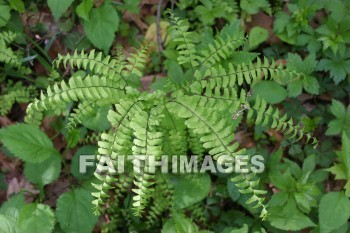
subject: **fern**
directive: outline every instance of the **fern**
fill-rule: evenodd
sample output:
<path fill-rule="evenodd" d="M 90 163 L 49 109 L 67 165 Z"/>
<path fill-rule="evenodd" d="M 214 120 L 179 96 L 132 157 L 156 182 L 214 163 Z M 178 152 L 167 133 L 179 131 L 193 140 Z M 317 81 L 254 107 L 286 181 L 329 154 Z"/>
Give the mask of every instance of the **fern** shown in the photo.
<path fill-rule="evenodd" d="M 2 91 L 3 93 L 0 97 L 0 115 L 6 115 L 11 110 L 14 103 L 26 103 L 32 100 L 32 96 L 35 94 L 34 89 L 32 86 L 27 87 L 23 86 L 21 82 L 18 82 L 14 85 L 12 85 L 10 81 L 7 85 Z"/>
<path fill-rule="evenodd" d="M 159 172 L 152 170 L 149 163 L 137 163 L 138 158 L 153 156 L 159 161 L 161 155 L 176 156 L 190 152 L 202 156 L 207 153 L 217 160 L 222 154 L 234 158 L 245 151 L 234 139 L 235 128 L 232 123 L 240 115 L 247 114 L 247 120 L 284 132 L 287 136 L 298 140 L 305 138 L 313 144 L 317 145 L 317 140 L 304 133 L 302 127 L 294 124 L 293 120 L 281 115 L 279 110 L 267 105 L 265 101 L 258 97 L 253 103 L 248 101 L 250 89 L 245 89 L 259 79 L 272 79 L 277 81 L 286 78 L 298 78 L 301 74 L 284 70 L 283 65 L 263 58 L 246 64 L 235 65 L 225 61 L 245 42 L 245 38 L 239 34 L 231 35 L 221 34 L 209 45 L 204 49 L 193 42 L 186 22 L 171 14 L 172 25 L 169 30 L 173 32 L 173 39 L 179 54 L 177 60 L 179 64 L 191 69 L 193 77 L 178 85 L 170 83 L 167 89 L 161 89 L 152 93 L 139 91 L 133 83 L 140 80 L 147 62 L 148 47 L 144 45 L 126 58 L 120 51 L 116 59 L 93 51 L 89 53 L 84 52 L 61 56 L 55 62 L 56 66 L 69 64 L 73 68 L 86 70 L 90 73 L 86 77 L 74 76 L 67 81 L 53 85 L 27 108 L 26 122 L 38 125 L 47 111 L 54 110 L 58 113 L 72 103 L 77 105 L 68 119 L 68 127 L 73 128 L 97 108 L 103 106 L 111 107 L 107 117 L 112 127 L 108 132 L 102 133 L 99 142 L 99 156 L 103 161 L 118 165 L 118 156 L 135 155 L 133 163 L 138 164 L 137 169 L 127 171 L 126 175 L 119 175 L 112 169 L 103 170 L 103 163 L 98 166 L 95 174 L 98 180 L 94 185 L 96 188 L 94 204 L 94 213 L 99 214 L 102 210 L 102 205 L 112 193 L 118 198 L 129 190 L 133 191 L 132 206 L 135 215 L 142 216 L 146 213 L 149 224 L 167 208 L 172 208 L 159 202 L 171 197 L 171 191 L 164 187 L 171 187 L 168 177 L 160 178 Z M 264 220 L 267 215 L 267 208 L 264 202 L 265 191 L 259 189 L 259 179 L 253 174 L 243 174 L 233 179 L 240 191 L 250 195 L 248 203 L 261 210 L 261 216 Z M 119 188 L 113 193 L 114 188 Z"/>

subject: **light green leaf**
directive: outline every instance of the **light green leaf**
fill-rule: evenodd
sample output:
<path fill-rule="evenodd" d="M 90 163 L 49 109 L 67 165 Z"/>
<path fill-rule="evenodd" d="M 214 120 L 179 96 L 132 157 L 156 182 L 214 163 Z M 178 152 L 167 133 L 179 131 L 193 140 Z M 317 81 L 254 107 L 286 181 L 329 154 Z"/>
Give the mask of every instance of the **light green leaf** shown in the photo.
<path fill-rule="evenodd" d="M 120 19 L 115 9 L 109 4 L 105 4 L 100 7 L 96 9 L 91 9 L 90 17 L 89 21 L 84 21 L 84 29 L 88 38 L 93 45 L 99 49 L 103 49 L 105 53 L 107 53 L 112 44 L 115 37 L 115 33 L 118 29 Z"/>
<path fill-rule="evenodd" d="M 340 134 L 343 128 L 343 122 L 345 122 L 341 119 L 334 119 L 336 120 L 332 120 L 328 125 L 328 128 L 326 132 L 324 133 L 327 135 L 335 135 Z"/>
<path fill-rule="evenodd" d="M 349 219 L 350 215 L 350 201 L 343 192 L 329 192 L 322 197 L 320 201 L 319 210 L 319 216 L 320 232 L 325 233 L 330 232 L 342 226 Z"/>
<path fill-rule="evenodd" d="M 310 218 L 305 215 L 297 209 L 294 202 L 293 201 L 289 201 L 286 205 L 279 207 L 271 207 L 269 212 L 269 216 L 268 220 L 270 221 L 271 225 L 279 229 L 287 231 L 298 231 L 302 229 L 304 229 L 308 227 L 316 226 L 311 220 Z"/>
<path fill-rule="evenodd" d="M 0 214 L 0 233 L 17 233 L 16 222 L 11 218 L 7 216 Z"/>
<path fill-rule="evenodd" d="M 0 141 L 8 148 L 10 152 L 14 154 L 18 157 L 27 162 L 36 163 L 41 162 L 58 153 L 54 148 L 52 143 L 45 133 L 35 126 L 31 125 L 23 124 L 15 124 L 2 129 L 0 129 Z"/>
<path fill-rule="evenodd" d="M 42 187 L 56 180 L 59 176 L 61 169 L 61 160 L 59 156 L 55 154 L 51 156 L 51 157 L 44 161 L 38 164 L 28 163 L 26 163 L 24 169 L 24 173 L 26 177 L 29 181 Z"/>
<path fill-rule="evenodd" d="M 45 232 L 49 233 L 53 230 L 55 223 L 55 219 L 54 214 L 50 207 L 46 205 L 40 204 L 32 203 L 23 207 L 18 220 L 17 225 L 19 229 L 19 232 L 34 233 L 41 233 Z"/>
<path fill-rule="evenodd" d="M 62 194 L 57 201 L 56 217 L 62 228 L 65 232 L 70 233 L 81 233 L 92 232 L 93 229 L 98 220 L 97 216 L 94 215 L 92 211 L 92 201 L 93 199 L 89 191 L 82 189 L 74 189 L 69 192 Z"/>
<path fill-rule="evenodd" d="M 291 82 L 290 82 L 287 87 L 288 92 L 288 96 L 291 97 L 295 97 L 299 96 L 302 92 L 303 84 L 303 80 L 296 80 Z"/>
<path fill-rule="evenodd" d="M 175 232 L 184 233 L 197 233 L 198 231 L 198 227 L 183 215 L 181 214 L 173 214 L 172 218 L 166 221 L 163 227 L 162 232 L 163 233 L 171 233 Z"/>
<path fill-rule="evenodd" d="M 267 39 L 269 34 L 267 30 L 261 27 L 255 26 L 257 27 L 252 28 L 252 29 L 249 34 L 249 50 L 251 50 L 257 47 Z"/>
<path fill-rule="evenodd" d="M 89 14 L 93 6 L 93 0 L 84 0 L 77 6 L 76 11 L 79 17 L 83 18 L 83 19 L 88 21 L 89 19 Z"/>
<path fill-rule="evenodd" d="M 331 113 L 337 118 L 339 118 L 343 119 L 344 118 L 346 113 L 344 105 L 340 102 L 334 99 L 332 100 L 332 104 L 330 108 Z"/>
<path fill-rule="evenodd" d="M 319 89 L 320 87 L 318 82 L 316 78 L 311 76 L 306 76 L 304 80 L 303 86 L 306 91 L 311 94 L 315 94 L 315 95 L 319 94 Z"/>
<path fill-rule="evenodd" d="M 46 0 L 48 1 L 48 5 L 56 21 L 64 14 L 73 2 L 73 0 Z"/>
<path fill-rule="evenodd" d="M 13 9 L 21 13 L 23 13 L 25 11 L 25 7 L 23 1 L 21 0 L 9 0 L 10 5 L 12 8 Z"/>
<path fill-rule="evenodd" d="M 174 208 L 179 209 L 185 208 L 202 200 L 208 195 L 210 188 L 210 179 L 209 174 L 206 173 L 202 174 L 193 174 L 182 176 L 176 177 L 174 185 Z"/>
<path fill-rule="evenodd" d="M 11 16 L 10 12 L 11 10 L 10 6 L 6 5 L 2 5 L 0 2 L 0 10 L 1 14 L 0 19 L 0 27 L 2 27 L 6 25 L 9 20 Z"/>
<path fill-rule="evenodd" d="M 280 85 L 273 81 L 261 81 L 254 85 L 253 90 L 253 94 L 254 96 L 258 95 L 262 98 L 269 104 L 274 104 L 282 102 L 287 96 L 287 91 Z"/>
<path fill-rule="evenodd" d="M 1 206 L 0 210 L 0 214 L 5 215 L 13 219 L 13 220 L 17 220 L 20 212 L 24 206 L 25 205 L 23 192 L 18 194 L 12 197 L 5 203 Z"/>

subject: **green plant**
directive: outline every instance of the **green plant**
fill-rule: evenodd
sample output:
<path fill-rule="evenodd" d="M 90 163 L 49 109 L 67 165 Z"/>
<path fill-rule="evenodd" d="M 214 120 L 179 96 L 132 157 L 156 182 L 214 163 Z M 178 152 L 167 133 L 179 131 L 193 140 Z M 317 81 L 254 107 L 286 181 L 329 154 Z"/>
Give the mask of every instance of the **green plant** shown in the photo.
<path fill-rule="evenodd" d="M 10 31 L 5 31 L 0 33 L 0 62 L 4 64 L 4 65 L 0 67 L 3 77 L 0 77 L 1 80 L 6 80 L 7 75 L 16 76 L 24 76 L 30 74 L 31 70 L 22 64 L 23 63 L 22 50 L 15 51 L 9 46 L 13 43 L 17 36 L 18 35 Z M 14 103 L 16 102 L 21 103 L 25 103 L 29 102 L 34 94 L 34 86 L 24 86 L 22 82 L 16 82 L 14 85 L 12 81 L 8 81 L 8 83 L 1 87 L 2 93 L 0 96 L 0 115 L 5 115 L 11 110 Z"/>
<path fill-rule="evenodd" d="M 294 124 L 293 120 L 281 114 L 279 110 L 267 105 L 264 99 L 257 97 L 252 105 L 247 101 L 248 91 L 243 88 L 243 84 L 248 85 L 259 79 L 276 79 L 287 76 L 300 76 L 297 73 L 285 70 L 273 61 L 257 59 L 256 63 L 252 63 L 223 66 L 223 61 L 229 58 L 245 40 L 239 33 L 220 35 L 211 43 L 199 50 L 191 39 L 191 34 L 185 21 L 171 15 L 172 21 L 172 40 L 177 44 L 178 56 L 178 64 L 188 68 L 191 74 L 189 79 L 176 84 L 169 82 L 160 89 L 152 93 L 139 91 L 132 86 L 141 78 L 147 56 L 147 46 L 143 46 L 126 59 L 121 55 L 117 60 L 108 56 L 103 58 L 101 53 L 95 54 L 93 50 L 88 54 L 82 52 L 64 56 L 60 55 L 55 62 L 56 66 L 69 64 L 80 69 L 89 69 L 90 74 L 85 77 L 73 76 L 68 83 L 64 81 L 47 89 L 47 95 L 43 94 L 27 107 L 26 123 L 39 125 L 46 111 L 54 110 L 59 113 L 71 102 L 79 102 L 78 108 L 69 116 L 71 122 L 77 122 L 89 112 L 105 106 L 111 107 L 106 117 L 113 127 L 109 132 L 102 134 L 99 144 L 99 155 L 108 155 L 115 164 L 118 155 L 135 154 L 155 155 L 158 160 L 162 154 L 176 155 L 185 154 L 188 149 L 193 151 L 202 150 L 206 151 L 216 159 L 225 154 L 233 157 L 238 154 L 243 153 L 244 149 L 237 150 L 239 146 L 238 142 L 231 144 L 235 130 L 231 123 L 245 111 L 249 112 L 246 117 L 258 124 L 271 127 L 286 133 L 290 137 L 299 140 L 305 136 L 315 146 L 318 141 L 309 134 L 305 134 L 300 126 Z M 141 215 L 157 193 L 157 184 L 160 174 L 150 172 L 147 167 L 141 167 L 140 171 L 128 171 L 134 182 L 133 206 L 135 215 Z M 253 174 L 241 174 L 233 179 L 239 190 L 252 196 L 246 203 L 254 204 L 255 208 L 262 207 L 261 216 L 264 220 L 268 214 L 262 196 L 266 192 L 258 188 L 258 181 Z M 94 173 L 100 182 L 94 184 L 97 191 L 93 192 L 96 215 L 100 212 L 105 199 L 118 181 L 118 176 L 111 168 L 103 174 Z M 101 170 L 98 164 L 97 170 Z"/>

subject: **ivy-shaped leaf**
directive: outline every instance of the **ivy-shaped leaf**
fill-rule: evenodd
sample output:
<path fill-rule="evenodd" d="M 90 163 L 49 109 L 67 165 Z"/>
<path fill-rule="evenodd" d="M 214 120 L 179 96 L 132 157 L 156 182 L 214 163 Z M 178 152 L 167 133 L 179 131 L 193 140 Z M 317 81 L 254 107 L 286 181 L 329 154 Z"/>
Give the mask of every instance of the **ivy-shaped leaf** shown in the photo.
<path fill-rule="evenodd" d="M 90 17 L 88 21 L 84 20 L 84 29 L 88 38 L 93 45 L 98 48 L 104 50 L 105 53 L 107 53 L 112 44 L 115 37 L 115 33 L 118 29 L 120 20 L 118 14 L 111 4 L 103 4 L 101 7 L 92 9 L 90 13 Z"/>

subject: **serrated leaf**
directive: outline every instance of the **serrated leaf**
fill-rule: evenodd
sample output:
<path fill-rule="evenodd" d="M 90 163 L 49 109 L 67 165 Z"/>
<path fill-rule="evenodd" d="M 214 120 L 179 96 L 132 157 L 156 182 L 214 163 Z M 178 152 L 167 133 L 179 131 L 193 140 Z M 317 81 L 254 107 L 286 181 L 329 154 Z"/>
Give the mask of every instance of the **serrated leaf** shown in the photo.
<path fill-rule="evenodd" d="M 93 198 L 90 193 L 90 192 L 84 189 L 75 189 L 61 195 L 57 201 L 57 205 L 56 214 L 57 220 L 60 224 L 63 230 L 68 233 L 81 233 L 92 232 L 93 229 L 98 220 L 97 216 L 94 215 L 92 211 L 93 206 L 92 205 Z"/>
<path fill-rule="evenodd" d="M 346 223 L 350 216 L 350 201 L 343 192 L 329 192 L 322 197 L 320 201 L 319 210 L 319 216 L 320 232 L 325 233 L 330 232 L 340 227 L 345 223 Z"/>
<path fill-rule="evenodd" d="M 73 0 L 47 0 L 48 5 L 56 21 L 64 14 L 73 2 Z"/>
<path fill-rule="evenodd" d="M 36 126 L 24 124 L 18 124 L 9 126 L 0 130 L 0 141 L 7 147 L 10 152 L 14 154 L 21 159 L 27 162 L 33 163 L 37 163 L 41 162 L 58 153 L 54 148 L 52 143 L 48 136 L 38 128 Z"/>
<path fill-rule="evenodd" d="M 89 19 L 89 14 L 93 6 L 93 0 L 84 0 L 77 6 L 76 11 L 79 17 L 83 18 L 83 19 L 88 21 Z"/>
<path fill-rule="evenodd" d="M 24 4 L 22 0 L 9 0 L 9 2 L 12 8 L 17 11 L 21 13 L 23 13 L 25 10 Z"/>
<path fill-rule="evenodd" d="M 55 223 L 55 219 L 54 214 L 50 207 L 46 205 L 42 204 L 30 203 L 32 204 L 25 205 L 22 210 L 19 216 L 19 218 L 16 225 L 18 226 L 19 230 L 19 232 L 34 233 L 41 233 L 45 232 L 49 233 L 53 230 Z"/>
<path fill-rule="evenodd" d="M 315 95 L 319 94 L 319 89 L 320 87 L 318 82 L 316 78 L 311 76 L 306 76 L 304 80 L 303 86 L 306 91 L 311 94 L 315 94 Z"/>
<path fill-rule="evenodd" d="M 13 219 L 13 220 L 17 220 L 20 212 L 24 206 L 25 205 L 23 192 L 18 194 L 12 197 L 6 202 L 1 206 L 0 210 L 0 214 L 7 216 Z"/>
<path fill-rule="evenodd" d="M 0 233 L 15 233 L 19 232 L 17 231 L 16 222 L 11 218 L 7 216 L 0 214 Z"/>
<path fill-rule="evenodd" d="M 115 37 L 115 33 L 118 29 L 119 25 L 119 16 L 115 9 L 109 4 L 105 4 L 100 7 L 92 10 L 91 9 L 89 21 L 84 21 L 84 29 L 88 38 L 93 45 L 99 49 L 103 49 L 105 53 L 107 53 L 112 44 Z"/>
<path fill-rule="evenodd" d="M 249 38 L 248 43 L 249 41 L 249 49 L 251 50 L 257 47 L 267 39 L 269 35 L 267 30 L 261 27 L 255 26 L 257 27 L 252 28 L 252 29 L 249 34 Z"/>
<path fill-rule="evenodd" d="M 294 202 L 293 201 L 289 201 L 286 205 L 279 207 L 271 207 L 269 214 L 270 214 L 268 220 L 270 221 L 271 225 L 279 229 L 287 231 L 296 231 L 310 227 L 316 226 L 311 220 L 310 218 L 305 215 L 297 209 Z"/>
<path fill-rule="evenodd" d="M 332 100 L 332 104 L 330 108 L 331 113 L 336 117 L 339 118 L 343 119 L 344 118 L 346 113 L 344 105 L 340 102 L 334 99 Z"/>
<path fill-rule="evenodd" d="M 57 155 L 52 155 L 51 157 L 44 161 L 38 164 L 28 163 L 26 163 L 24 169 L 24 173 L 26 177 L 29 181 L 42 187 L 56 180 L 59 176 L 61 169 L 61 160 L 59 156 Z"/>

